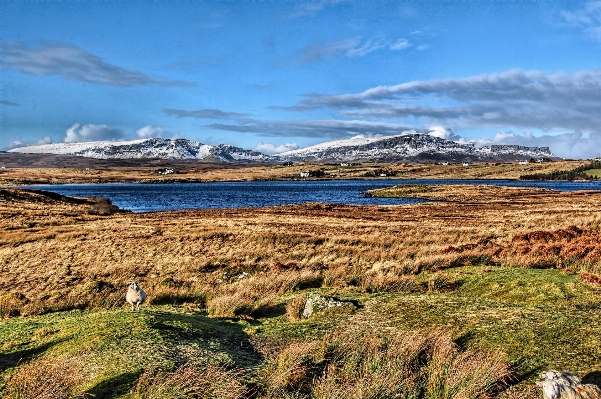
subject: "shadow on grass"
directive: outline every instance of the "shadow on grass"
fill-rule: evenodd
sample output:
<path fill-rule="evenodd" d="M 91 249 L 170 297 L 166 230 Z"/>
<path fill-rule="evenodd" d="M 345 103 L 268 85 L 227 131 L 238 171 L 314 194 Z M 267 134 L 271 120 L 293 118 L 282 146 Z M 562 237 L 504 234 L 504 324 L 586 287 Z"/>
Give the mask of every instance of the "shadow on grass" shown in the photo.
<path fill-rule="evenodd" d="M 66 340 L 65 338 L 60 340 L 52 341 L 40 346 L 33 348 L 15 352 L 6 354 L 0 354 L 0 373 L 10 368 L 15 367 L 36 357 L 42 354 L 54 346 Z"/>
<path fill-rule="evenodd" d="M 189 314 L 174 313 L 159 311 L 152 311 L 153 320 L 152 327 L 168 342 L 180 342 L 184 341 L 188 344 L 198 344 L 198 346 L 207 350 L 227 354 L 234 362 L 234 367 L 251 367 L 258 366 L 263 360 L 263 356 L 258 352 L 250 341 L 249 336 L 244 330 L 245 326 L 232 321 L 210 318 L 201 313 Z M 188 359 L 182 354 L 178 353 L 178 349 L 174 346 L 175 358 L 182 364 L 194 359 Z"/>
<path fill-rule="evenodd" d="M 134 387 L 136 382 L 142 373 L 142 370 L 134 372 L 127 372 L 106 380 L 102 381 L 85 392 L 84 396 L 86 397 L 90 396 L 95 399 L 110 399 L 120 395 L 125 395 Z"/>
<path fill-rule="evenodd" d="M 286 314 L 286 303 L 280 303 L 274 305 L 262 307 L 252 312 L 251 315 L 256 318 L 269 318 L 278 317 Z"/>

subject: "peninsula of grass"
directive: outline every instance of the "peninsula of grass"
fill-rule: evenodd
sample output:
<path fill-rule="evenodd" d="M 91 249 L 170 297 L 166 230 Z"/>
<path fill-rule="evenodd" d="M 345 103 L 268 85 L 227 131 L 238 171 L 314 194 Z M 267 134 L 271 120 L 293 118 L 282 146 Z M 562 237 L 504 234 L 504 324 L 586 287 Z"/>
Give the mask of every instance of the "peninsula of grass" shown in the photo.
<path fill-rule="evenodd" d="M 540 172 L 532 174 L 526 174 L 521 176 L 520 179 L 525 180 L 595 180 L 601 177 L 601 160 L 593 160 L 593 161 L 569 170 L 561 169 L 556 169 L 550 172 Z"/>
<path fill-rule="evenodd" d="M 425 186 L 413 185 L 382 190 L 371 195 L 417 196 L 435 201 L 421 204 L 381 207 L 311 204 L 252 209 L 163 212 L 143 214 L 94 212 L 97 202 L 70 199 L 40 192 L 4 189 L 0 201 L 0 396 L 10 398 L 333 398 L 393 398 L 402 393 L 414 398 L 452 398 L 462 391 L 465 398 L 539 398 L 541 393 L 534 383 L 540 371 L 569 369 L 589 383 L 601 383 L 601 258 L 600 221 L 601 194 L 594 192 L 561 193 L 556 191 L 456 185 Z M 297 314 L 309 292 L 357 302 L 357 309 L 330 310 L 305 319 Z M 131 312 L 124 300 L 126 282 L 138 280 L 150 299 L 140 312 Z"/>

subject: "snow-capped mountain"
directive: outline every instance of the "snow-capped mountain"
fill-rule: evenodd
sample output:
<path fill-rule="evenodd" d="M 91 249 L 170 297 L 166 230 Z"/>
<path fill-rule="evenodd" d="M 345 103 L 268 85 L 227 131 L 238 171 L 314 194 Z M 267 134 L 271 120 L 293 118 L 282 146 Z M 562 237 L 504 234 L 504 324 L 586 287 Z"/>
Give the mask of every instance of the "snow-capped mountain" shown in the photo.
<path fill-rule="evenodd" d="M 154 138 L 129 141 L 115 141 L 47 144 L 16 148 L 8 151 L 14 153 L 26 153 L 80 156 L 101 159 L 143 159 L 147 158 L 174 159 L 191 159 L 221 162 L 347 162 L 355 161 L 370 162 L 412 161 L 423 162 L 444 161 L 463 162 L 486 161 L 511 161 L 535 158 L 554 158 L 548 147 L 528 147 L 513 145 L 493 145 L 477 148 L 472 144 L 462 144 L 425 134 L 416 133 L 372 138 L 355 138 L 328 142 L 271 156 L 256 151 L 243 149 L 223 144 L 215 146 L 200 143 L 191 140 Z"/>
<path fill-rule="evenodd" d="M 472 144 L 463 144 L 425 134 L 416 133 L 374 138 L 357 138 L 329 142 L 278 154 L 279 158 L 286 161 L 312 161 L 316 162 L 341 161 L 453 161 L 460 162 L 517 160 L 535 158 L 550 158 L 554 156 L 547 147 L 529 147 L 513 145 L 494 145 L 477 148 Z"/>
<path fill-rule="evenodd" d="M 269 156 L 256 151 L 247 150 L 227 145 L 212 146 L 185 139 L 173 139 L 151 138 L 131 141 L 112 141 L 65 143 L 48 144 L 16 148 L 8 151 L 14 153 L 26 153 L 66 155 L 87 157 L 99 159 L 125 159 L 148 158 L 173 159 L 190 159 L 207 160 L 227 162 L 248 161 L 262 162 L 272 160 Z"/>

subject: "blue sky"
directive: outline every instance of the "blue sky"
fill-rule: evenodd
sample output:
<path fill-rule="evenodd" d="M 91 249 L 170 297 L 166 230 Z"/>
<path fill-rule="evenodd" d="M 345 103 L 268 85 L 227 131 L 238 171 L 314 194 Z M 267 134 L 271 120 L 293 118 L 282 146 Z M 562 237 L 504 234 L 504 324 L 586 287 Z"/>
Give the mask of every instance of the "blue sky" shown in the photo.
<path fill-rule="evenodd" d="M 162 1 L 44 1 L 0 1 L 1 28 L 0 55 L 0 150 L 34 143 L 134 139 L 144 137 L 187 138 L 210 144 L 224 143 L 271 153 L 357 135 L 391 135 L 410 130 L 477 144 L 506 143 L 550 147 L 557 156 L 576 158 L 599 156 L 601 149 L 601 2 L 513 1 Z"/>

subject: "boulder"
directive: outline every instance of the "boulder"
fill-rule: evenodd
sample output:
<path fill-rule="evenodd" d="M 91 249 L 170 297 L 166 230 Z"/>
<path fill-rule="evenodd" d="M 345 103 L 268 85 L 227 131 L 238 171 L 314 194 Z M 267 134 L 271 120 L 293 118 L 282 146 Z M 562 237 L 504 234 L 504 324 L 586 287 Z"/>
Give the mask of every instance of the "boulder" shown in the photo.
<path fill-rule="evenodd" d="M 302 315 L 305 318 L 309 318 L 315 313 L 334 308 L 346 309 L 353 310 L 357 308 L 355 301 L 344 301 L 334 297 L 330 297 L 321 295 L 319 294 L 313 293 L 308 295 Z"/>
<path fill-rule="evenodd" d="M 601 399 L 601 390 L 597 385 L 591 384 L 583 384 L 579 378 L 570 371 L 559 372 L 554 370 L 549 370 L 540 375 L 542 380 L 535 383 L 543 389 L 543 399 Z"/>

